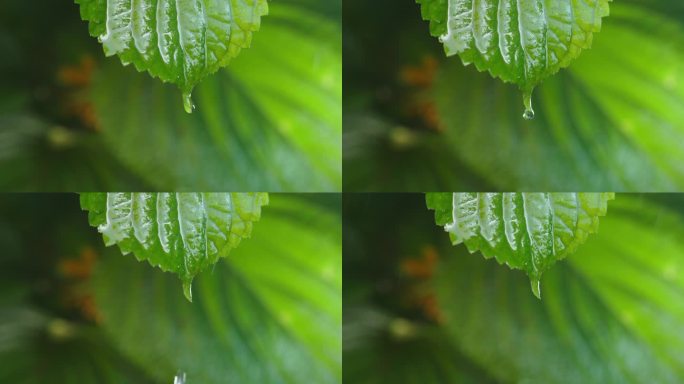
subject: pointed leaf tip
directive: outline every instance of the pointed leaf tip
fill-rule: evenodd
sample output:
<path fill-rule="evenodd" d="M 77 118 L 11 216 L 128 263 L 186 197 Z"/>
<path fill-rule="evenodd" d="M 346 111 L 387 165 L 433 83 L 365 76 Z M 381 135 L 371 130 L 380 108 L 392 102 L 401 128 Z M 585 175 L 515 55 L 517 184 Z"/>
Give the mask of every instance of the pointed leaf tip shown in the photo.
<path fill-rule="evenodd" d="M 186 298 L 189 302 L 192 302 L 192 279 L 185 281 L 184 280 L 182 284 L 183 286 L 183 292 Z"/>
<path fill-rule="evenodd" d="M 533 293 L 540 301 L 541 299 L 541 295 L 540 280 L 538 279 L 530 279 L 531 287 Z"/>

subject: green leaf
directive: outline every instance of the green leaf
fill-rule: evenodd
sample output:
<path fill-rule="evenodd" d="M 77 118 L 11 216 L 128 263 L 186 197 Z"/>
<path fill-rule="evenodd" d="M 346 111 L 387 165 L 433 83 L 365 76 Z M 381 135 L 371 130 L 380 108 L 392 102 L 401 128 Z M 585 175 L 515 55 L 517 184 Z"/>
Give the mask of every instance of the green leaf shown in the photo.
<path fill-rule="evenodd" d="M 514 269 L 522 269 L 529 275 L 534 294 L 540 298 L 540 276 L 558 261 L 575 252 L 579 246 L 585 242 L 589 235 L 598 232 L 599 216 L 604 216 L 607 211 L 607 202 L 615 197 L 612 193 L 430 193 L 426 197 L 428 207 L 436 211 L 435 216 L 438 225 L 443 225 L 450 236 L 454 245 L 464 243 L 471 253 L 479 251 L 487 258 L 495 258 L 500 264 L 505 264 Z"/>
<path fill-rule="evenodd" d="M 531 92 L 542 80 L 567 66 L 592 44 L 593 34 L 601 30 L 601 19 L 609 14 L 609 0 L 575 0 L 571 1 L 539 0 L 417 0 L 421 5 L 423 18 L 430 21 L 430 32 L 439 38 L 449 56 L 458 54 L 466 65 L 473 63 L 481 71 L 487 71 L 504 81 L 516 83 L 525 93 L 526 119 L 534 116 L 531 107 Z"/>
<path fill-rule="evenodd" d="M 339 191 L 341 183 L 341 56 L 339 19 L 334 21 L 308 9 L 295 0 L 284 0 L 272 4 L 268 23 L 264 25 L 249 55 L 241 55 L 230 66 L 200 84 L 194 92 L 196 101 L 203 107 L 189 116 L 175 107 L 176 101 L 170 87 L 119 65 L 107 65 L 94 82 L 92 96 L 101 125 L 104 139 L 111 151 L 125 164 L 158 190 L 189 191 Z"/>
<path fill-rule="evenodd" d="M 263 193 L 84 193 L 80 196 L 82 208 L 89 211 L 89 222 L 102 233 L 107 246 L 117 244 L 124 254 L 133 253 L 138 260 L 146 260 L 152 265 L 179 275 L 186 298 L 192 302 L 191 286 L 193 278 L 200 272 L 212 266 L 222 257 L 226 257 L 231 250 L 238 246 L 242 239 L 250 236 L 253 222 L 260 220 L 261 206 L 268 203 L 268 195 Z"/>
<path fill-rule="evenodd" d="M 189 114 L 193 108 L 190 96 L 192 90 L 202 79 L 223 67 L 243 49 L 250 45 L 253 32 L 259 29 L 261 17 L 268 12 L 267 0 L 211 0 L 207 1 L 135 0 L 75 0 L 80 6 L 82 19 L 89 21 L 90 34 L 99 39 L 107 56 L 118 55 L 125 65 L 133 63 L 139 71 L 146 71 L 164 81 L 177 84 L 183 92 L 185 109 Z"/>
<path fill-rule="evenodd" d="M 653 1 L 634 0 L 616 2 L 611 7 L 610 28 L 606 27 L 592 49 L 575 62 L 570 69 L 548 80 L 536 94 L 535 103 L 540 114 L 534 121 L 521 121 L 514 105 L 519 96 L 516 91 L 460 65 L 446 64 L 435 83 L 435 99 L 448 141 L 456 155 L 497 190 L 668 191 L 680 191 L 684 183 L 682 143 L 684 139 L 684 109 L 680 108 L 684 101 L 684 55 L 680 48 L 684 42 L 684 12 L 679 5 L 663 5 Z M 633 46 L 640 46 L 638 55 L 633 53 Z"/>
<path fill-rule="evenodd" d="M 525 280 L 479 258 L 465 257 L 444 258 L 437 286 L 437 294 L 451 340 L 459 345 L 464 352 L 502 382 L 567 383 L 608 383 L 643 382 L 678 383 L 684 381 L 684 335 L 681 331 L 684 327 L 684 243 L 681 235 L 684 231 L 682 216 L 646 201 L 643 197 L 620 196 L 611 206 L 611 214 L 601 221 L 601 234 L 580 248 L 576 254 L 547 274 L 544 281 L 545 301 L 531 299 Z"/>
<path fill-rule="evenodd" d="M 0 383 L 37 384 L 45 383 L 64 384 L 73 383 L 140 384 L 172 382 L 173 374 L 162 381 L 153 380 L 144 370 L 123 356 L 89 315 L 96 315 L 98 310 L 90 293 L 85 290 L 83 275 L 76 279 L 59 266 L 65 261 L 75 263 L 77 255 L 85 250 L 92 255 L 94 249 L 104 248 L 99 237 L 84 222 L 84 214 L 79 209 L 78 196 L 73 194 L 4 194 L 0 200 L 0 267 L 0 368 Z M 81 274 L 85 264 L 81 264 Z"/>
<path fill-rule="evenodd" d="M 174 278 L 136 262 L 132 258 L 104 257 L 93 279 L 96 300 L 102 311 L 103 325 L 122 352 L 146 368 L 162 383 L 179 370 L 186 372 L 188 383 L 341 383 L 341 326 L 342 318 L 341 223 L 339 203 L 329 210 L 304 199 L 272 194 L 268 213 L 255 229 L 253 239 L 241 245 L 230 257 L 216 264 L 213 272 L 200 275 L 195 283 L 196 297 L 192 305 L 174 288 Z"/>

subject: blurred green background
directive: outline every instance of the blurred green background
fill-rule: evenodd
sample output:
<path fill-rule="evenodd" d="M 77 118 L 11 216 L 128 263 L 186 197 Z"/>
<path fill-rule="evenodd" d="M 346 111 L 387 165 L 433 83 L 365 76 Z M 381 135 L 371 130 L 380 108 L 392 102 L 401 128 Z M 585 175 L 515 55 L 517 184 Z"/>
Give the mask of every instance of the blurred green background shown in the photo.
<path fill-rule="evenodd" d="M 532 295 L 526 274 L 483 258 L 481 254 L 469 254 L 464 246 L 451 246 L 447 232 L 435 225 L 434 213 L 426 208 L 424 194 L 358 194 L 344 196 L 343 291 L 344 318 L 343 325 L 344 383 L 641 383 L 682 383 L 684 377 L 684 195 L 643 195 L 619 194 L 609 203 L 607 216 L 601 218 L 598 234 L 592 235 L 578 251 L 553 267 L 541 281 L 542 301 Z"/>
<path fill-rule="evenodd" d="M 251 236 L 212 269 L 201 274 L 194 282 L 194 303 L 188 302 L 183 295 L 180 280 L 175 276 L 138 261 L 131 255 L 123 256 L 116 247 L 105 248 L 100 234 L 88 225 L 87 213 L 80 210 L 78 195 L 0 194 L 0 369 L 0 383 L 172 383 L 176 374 L 186 373 L 187 383 L 340 383 L 342 374 L 341 339 L 342 306 L 341 217 L 341 198 L 337 195 L 293 195 L 273 194 Z"/>
<path fill-rule="evenodd" d="M 89 36 L 87 23 L 80 20 L 79 7 L 70 0 L 46 1 L 26 0 L 0 2 L 0 146 L 0 191 L 100 191 L 123 190 L 328 192 L 341 190 L 342 89 L 341 70 L 341 0 L 283 0 L 269 3 L 270 14 L 262 19 L 261 30 L 254 34 L 252 47 L 245 50 L 225 69 L 203 81 L 193 94 L 197 110 L 191 115 L 184 113 L 179 90 L 121 64 L 117 57 L 105 58 L 98 40 Z"/>
<path fill-rule="evenodd" d="M 462 64 L 458 57 L 446 58 L 439 42 L 429 35 L 428 23 L 421 20 L 420 7 L 412 0 L 344 1 L 344 185 L 347 191 L 570 191 L 678 192 L 684 188 L 684 53 L 684 3 L 678 0 L 623 0 L 610 2 L 611 16 L 604 19 L 602 31 L 594 36 L 593 48 L 587 51 L 567 69 L 545 81 L 534 91 L 535 120 L 522 120 L 522 97 L 517 88 Z"/>

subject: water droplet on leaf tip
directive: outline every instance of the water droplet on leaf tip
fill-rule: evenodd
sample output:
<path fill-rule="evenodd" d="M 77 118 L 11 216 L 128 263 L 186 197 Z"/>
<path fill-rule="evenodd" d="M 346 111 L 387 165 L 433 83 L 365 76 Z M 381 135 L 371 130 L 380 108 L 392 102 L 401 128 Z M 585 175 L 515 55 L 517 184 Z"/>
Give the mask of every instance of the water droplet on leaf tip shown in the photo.
<path fill-rule="evenodd" d="M 532 95 L 533 89 L 532 89 L 528 91 L 523 91 L 523 101 L 525 109 L 523 116 L 523 118 L 527 120 L 531 120 L 535 118 L 535 113 L 532 104 Z"/>
<path fill-rule="evenodd" d="M 180 370 L 174 378 L 174 384 L 185 384 L 186 382 L 186 375 L 183 371 L 182 373 Z"/>
<path fill-rule="evenodd" d="M 192 96 L 191 92 L 187 92 L 183 93 L 183 103 L 185 111 L 189 114 L 190 114 L 194 111 L 196 107 L 193 102 L 192 100 Z"/>
<path fill-rule="evenodd" d="M 532 279 L 530 280 L 531 284 L 531 288 L 533 293 L 537 298 L 541 300 L 541 295 L 540 280 L 536 279 Z"/>

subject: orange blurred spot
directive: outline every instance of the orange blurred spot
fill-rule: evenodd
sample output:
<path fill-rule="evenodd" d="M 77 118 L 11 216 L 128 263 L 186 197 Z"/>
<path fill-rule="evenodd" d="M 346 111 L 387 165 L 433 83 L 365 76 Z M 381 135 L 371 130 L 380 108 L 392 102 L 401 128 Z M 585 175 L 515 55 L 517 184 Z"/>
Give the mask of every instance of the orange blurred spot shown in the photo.
<path fill-rule="evenodd" d="M 60 261 L 58 267 L 60 272 L 64 277 L 81 280 L 88 279 L 91 275 L 96 258 L 96 252 L 91 248 L 86 246 L 82 251 L 78 259 L 66 259 Z"/>
<path fill-rule="evenodd" d="M 421 253 L 421 257 L 417 259 L 413 258 L 404 259 L 401 263 L 401 269 L 403 273 L 412 278 L 425 279 L 430 279 L 433 275 L 435 266 L 438 260 L 438 254 L 435 248 L 431 246 L 426 246 Z"/>
<path fill-rule="evenodd" d="M 100 125 L 97 119 L 94 107 L 92 103 L 88 102 L 79 102 L 75 101 L 69 105 L 69 111 L 71 115 L 77 116 L 84 126 L 91 129 L 95 131 L 100 131 Z"/>
<path fill-rule="evenodd" d="M 419 89 L 413 91 L 407 101 L 406 109 L 409 116 L 420 118 L 428 129 L 439 132 L 443 131 L 443 126 L 440 121 L 437 109 L 432 99 L 426 96 L 426 91 L 432 87 L 436 76 L 439 64 L 437 60 L 431 56 L 426 56 L 418 66 L 405 66 L 400 71 L 400 79 L 402 83 L 410 87 Z"/>
<path fill-rule="evenodd" d="M 61 67 L 58 71 L 57 76 L 59 83 L 67 88 L 65 97 L 63 97 L 63 110 L 70 116 L 76 117 L 86 128 L 99 132 L 99 124 L 92 103 L 85 98 L 81 97 L 80 93 L 90 87 L 96 64 L 95 60 L 90 56 L 84 56 L 77 65 Z"/>
<path fill-rule="evenodd" d="M 433 277 L 439 260 L 439 255 L 436 249 L 432 246 L 427 246 L 422 249 L 420 258 L 410 258 L 404 259 L 401 263 L 401 272 L 414 281 L 409 285 L 408 300 L 410 306 L 420 310 L 425 318 L 436 323 L 444 322 L 444 318 L 435 294 L 431 289 L 430 285 L 425 283 Z"/>
<path fill-rule="evenodd" d="M 91 56 L 84 56 L 81 60 L 78 65 L 72 66 L 66 66 L 59 69 L 57 76 L 59 80 L 63 85 L 73 87 L 84 88 L 90 86 L 93 72 L 95 68 L 95 62 Z"/>
<path fill-rule="evenodd" d="M 419 66 L 406 66 L 401 69 L 400 74 L 401 81 L 405 84 L 410 86 L 426 88 L 432 86 L 438 67 L 438 62 L 433 56 L 425 56 Z"/>
<path fill-rule="evenodd" d="M 68 280 L 66 287 L 64 287 L 63 300 L 64 304 L 68 307 L 76 309 L 82 315 L 84 319 L 97 323 L 101 322 L 101 315 L 97 309 L 95 301 L 93 297 L 90 293 L 83 293 L 79 287 L 82 283 L 91 277 L 97 258 L 96 252 L 90 247 L 85 247 L 76 259 L 67 259 L 59 261 L 58 268 L 60 274 Z"/>
<path fill-rule="evenodd" d="M 78 305 L 83 316 L 87 319 L 96 323 L 100 323 L 102 321 L 102 317 L 98 310 L 96 306 L 95 301 L 92 295 L 88 294 L 89 295 L 82 296 L 80 301 Z"/>
<path fill-rule="evenodd" d="M 423 313 L 427 318 L 437 323 L 441 323 L 444 321 L 444 317 L 439 305 L 436 295 L 432 293 L 423 297 L 420 303 Z"/>
<path fill-rule="evenodd" d="M 434 102 L 426 100 L 424 101 L 415 101 L 408 106 L 408 115 L 419 117 L 422 120 L 426 127 L 433 131 L 440 132 L 444 131 L 444 127 L 440 120 L 437 108 Z"/>

